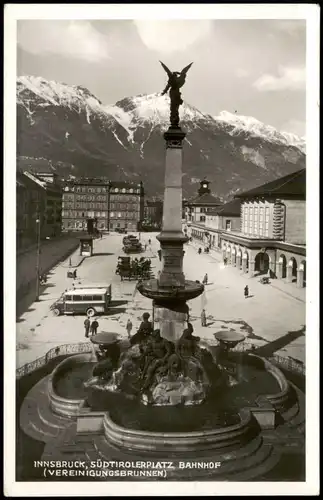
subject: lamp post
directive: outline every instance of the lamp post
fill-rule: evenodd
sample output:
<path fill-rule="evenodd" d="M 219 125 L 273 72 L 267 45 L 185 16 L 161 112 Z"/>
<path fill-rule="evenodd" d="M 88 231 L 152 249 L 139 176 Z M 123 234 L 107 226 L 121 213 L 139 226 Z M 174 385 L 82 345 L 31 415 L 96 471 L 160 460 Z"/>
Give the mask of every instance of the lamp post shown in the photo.
<path fill-rule="evenodd" d="M 37 228 L 37 249 L 36 270 L 36 301 L 40 300 L 39 299 L 40 287 L 40 242 L 41 228 L 40 217 L 38 216 L 36 220 Z"/>

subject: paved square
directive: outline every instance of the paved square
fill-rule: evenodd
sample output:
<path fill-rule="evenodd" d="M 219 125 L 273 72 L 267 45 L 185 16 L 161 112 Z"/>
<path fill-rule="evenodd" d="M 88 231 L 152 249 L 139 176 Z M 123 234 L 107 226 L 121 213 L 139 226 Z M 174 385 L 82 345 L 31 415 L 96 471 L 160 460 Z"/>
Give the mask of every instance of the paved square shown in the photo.
<path fill-rule="evenodd" d="M 278 354 L 305 362 L 305 289 L 296 289 L 295 285 L 274 280 L 268 285 L 261 285 L 256 277 L 251 279 L 235 268 L 225 267 L 221 262 L 221 255 L 216 253 L 198 255 L 196 246 L 187 243 L 185 247 L 184 270 L 187 279 L 202 281 L 204 274 L 208 273 L 209 283 L 203 296 L 189 302 L 191 319 L 196 334 L 213 342 L 215 331 L 232 328 L 246 335 L 246 342 L 258 346 L 266 346 L 265 355 Z M 42 290 L 40 301 L 33 304 L 17 321 L 17 368 L 43 355 L 55 345 L 81 342 L 85 341 L 83 324 L 84 316 L 66 316 L 54 317 L 49 308 L 65 289 L 71 287 L 73 280 L 67 277 L 69 258 L 63 263 L 57 266 L 48 277 L 47 287 Z M 133 321 L 133 334 L 139 325 L 143 311 L 152 311 L 152 303 L 135 291 L 135 281 L 121 281 L 115 270 L 118 256 L 122 253 L 122 235 L 112 234 L 94 242 L 94 256 L 85 259 L 77 269 L 77 283 L 112 283 L 112 294 L 113 304 L 109 314 L 98 318 L 99 331 L 112 331 L 127 336 L 125 327 L 128 317 Z M 152 245 L 143 255 L 151 258 L 153 270 L 156 276 L 161 266 L 157 255 L 159 244 L 155 237 L 156 233 L 141 234 L 142 242 L 152 241 Z M 200 314 L 204 305 L 208 318 L 208 327 L 201 327 Z M 244 298 L 243 289 L 247 283 L 251 294 L 248 300 Z"/>

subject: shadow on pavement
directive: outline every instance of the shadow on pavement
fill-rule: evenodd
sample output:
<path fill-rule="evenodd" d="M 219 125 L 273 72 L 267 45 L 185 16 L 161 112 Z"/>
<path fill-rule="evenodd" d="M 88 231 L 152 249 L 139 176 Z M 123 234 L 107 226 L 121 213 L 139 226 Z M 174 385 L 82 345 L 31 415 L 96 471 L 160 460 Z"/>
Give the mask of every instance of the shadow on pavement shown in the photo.
<path fill-rule="evenodd" d="M 108 312 L 105 313 L 105 316 L 112 316 L 110 315 L 125 313 L 127 310 L 128 309 L 123 307 L 119 308 L 113 307 L 115 308 L 109 308 Z"/>
<path fill-rule="evenodd" d="M 115 307 L 128 304 L 128 300 L 112 300 L 110 304 L 111 304 L 112 307 Z"/>
<path fill-rule="evenodd" d="M 301 336 L 305 335 L 305 325 L 303 325 L 300 330 L 295 331 L 291 331 L 279 338 L 271 342 L 264 346 L 260 346 L 260 347 L 253 350 L 253 352 L 260 356 L 269 357 L 275 352 L 282 349 L 287 345 L 294 341 Z"/>
<path fill-rule="evenodd" d="M 115 255 L 114 253 L 104 252 L 93 252 L 92 257 L 103 256 L 108 256 Z"/>

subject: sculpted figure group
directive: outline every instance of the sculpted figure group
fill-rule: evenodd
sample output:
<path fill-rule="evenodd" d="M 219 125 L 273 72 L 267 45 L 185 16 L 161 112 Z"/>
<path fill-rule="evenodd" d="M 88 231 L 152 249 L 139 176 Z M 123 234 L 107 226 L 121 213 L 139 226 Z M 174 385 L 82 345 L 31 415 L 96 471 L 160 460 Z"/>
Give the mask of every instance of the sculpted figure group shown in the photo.
<path fill-rule="evenodd" d="M 200 338 L 193 335 L 193 326 L 189 324 L 176 344 L 172 343 L 161 337 L 159 328 L 154 330 L 152 324 L 149 320 L 149 313 L 144 313 L 141 324 L 137 332 L 130 340 L 131 347 L 121 354 L 117 364 L 118 368 L 112 372 L 109 360 L 109 350 L 105 351 L 106 361 L 105 368 L 101 358 L 92 375 L 97 375 L 102 384 L 107 384 L 107 389 L 112 388 L 141 397 L 145 393 L 150 401 L 154 390 L 160 383 L 169 384 L 189 382 L 207 388 L 210 384 L 205 370 L 202 364 L 202 351 L 198 345 Z"/>

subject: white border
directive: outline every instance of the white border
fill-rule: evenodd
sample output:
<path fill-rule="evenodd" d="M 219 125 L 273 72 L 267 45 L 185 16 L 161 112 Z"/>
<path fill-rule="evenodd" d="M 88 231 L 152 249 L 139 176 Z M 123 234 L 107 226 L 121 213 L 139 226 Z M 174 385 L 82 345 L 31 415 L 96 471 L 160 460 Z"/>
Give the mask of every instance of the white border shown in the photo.
<path fill-rule="evenodd" d="M 229 5 L 197 4 L 180 5 L 152 4 L 102 5 L 72 4 L 7 4 L 5 8 L 4 37 L 4 86 L 5 94 L 4 125 L 5 143 L 4 166 L 4 263 L 5 277 L 4 310 L 5 318 L 4 341 L 4 371 L 5 375 L 4 392 L 5 401 L 4 420 L 4 495 L 9 496 L 108 496 L 152 496 L 205 495 L 214 496 L 236 494 L 240 496 L 269 494 L 298 495 L 315 495 L 319 493 L 319 397 L 318 393 L 319 367 L 318 347 L 319 343 L 319 281 L 318 274 L 319 252 L 318 239 L 319 215 L 319 6 L 307 4 L 265 4 L 251 5 L 233 4 Z M 279 482 L 275 483 L 193 482 L 161 482 L 155 483 L 139 482 L 97 482 L 81 483 L 15 482 L 15 358 L 15 286 L 15 227 L 13 215 L 16 207 L 15 185 L 16 163 L 16 19 L 65 19 L 75 19 L 207 19 L 306 19 L 307 23 L 307 243 L 307 311 L 306 318 L 309 340 L 306 344 L 307 385 L 306 410 L 306 482 L 292 483 Z"/>

